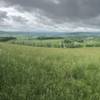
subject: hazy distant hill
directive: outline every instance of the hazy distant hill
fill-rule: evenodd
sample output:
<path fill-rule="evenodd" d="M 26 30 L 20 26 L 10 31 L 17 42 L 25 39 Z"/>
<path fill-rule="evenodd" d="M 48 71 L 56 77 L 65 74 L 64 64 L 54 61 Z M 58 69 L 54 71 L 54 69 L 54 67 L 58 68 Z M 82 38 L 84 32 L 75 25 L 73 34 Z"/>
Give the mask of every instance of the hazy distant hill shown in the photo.
<path fill-rule="evenodd" d="M 7 36 L 5 37 L 10 36 L 15 36 L 13 37 L 18 36 L 31 36 L 38 37 L 42 36 L 46 37 L 51 36 L 55 37 L 58 36 L 62 37 L 71 36 L 100 36 L 100 32 L 14 32 L 10 31 L 12 32 L 8 31 L 0 31 L 0 37 L 2 37 Z"/>

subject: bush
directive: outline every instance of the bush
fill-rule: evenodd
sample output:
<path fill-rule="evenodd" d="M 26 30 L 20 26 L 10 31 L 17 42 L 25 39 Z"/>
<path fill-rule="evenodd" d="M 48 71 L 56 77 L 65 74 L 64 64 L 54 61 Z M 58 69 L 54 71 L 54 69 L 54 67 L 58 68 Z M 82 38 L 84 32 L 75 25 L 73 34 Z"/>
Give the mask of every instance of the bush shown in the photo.
<path fill-rule="evenodd" d="M 0 37 L 0 41 L 5 42 L 6 41 L 13 40 L 17 39 L 14 37 Z"/>

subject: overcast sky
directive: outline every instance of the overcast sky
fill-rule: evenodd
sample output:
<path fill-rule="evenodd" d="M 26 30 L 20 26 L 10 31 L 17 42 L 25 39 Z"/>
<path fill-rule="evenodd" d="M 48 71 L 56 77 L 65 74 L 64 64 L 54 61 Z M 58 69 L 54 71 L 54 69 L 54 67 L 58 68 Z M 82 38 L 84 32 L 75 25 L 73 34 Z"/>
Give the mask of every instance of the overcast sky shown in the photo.
<path fill-rule="evenodd" d="M 0 0 L 0 30 L 8 30 L 15 31 L 13 30 L 22 31 L 68 31 L 66 32 L 73 31 L 100 31 L 100 0 Z"/>

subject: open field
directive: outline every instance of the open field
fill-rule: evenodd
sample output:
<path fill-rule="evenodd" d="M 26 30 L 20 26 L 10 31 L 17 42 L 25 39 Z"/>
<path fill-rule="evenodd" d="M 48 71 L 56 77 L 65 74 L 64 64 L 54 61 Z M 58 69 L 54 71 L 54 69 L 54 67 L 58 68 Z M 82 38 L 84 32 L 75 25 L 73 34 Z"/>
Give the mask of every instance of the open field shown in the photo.
<path fill-rule="evenodd" d="M 0 36 L 0 42 L 8 42 L 14 44 L 18 44 L 30 46 L 37 47 L 42 47 L 57 48 L 76 48 L 91 47 L 100 47 L 100 36 L 98 32 L 98 34 L 94 33 L 83 33 L 85 34 L 79 33 L 70 33 L 63 36 L 63 34 L 61 35 L 50 36 L 45 34 L 42 36 L 38 34 L 37 35 L 36 37 L 33 33 L 33 36 L 32 34 L 30 35 L 27 33 L 14 33 L 17 35 L 12 35 L 10 32 L 7 36 L 7 34 L 3 35 L 3 32 Z"/>
<path fill-rule="evenodd" d="M 86 48 L 64 49 L 58 48 L 60 49 L 54 48 L 40 48 L 25 46 L 15 45 L 4 43 L 0 43 L 0 100 L 100 100 L 100 48 Z"/>
<path fill-rule="evenodd" d="M 72 37 L 74 36 L 71 36 L 67 37 L 40 37 L 36 38 L 32 37 L 29 37 L 25 38 L 27 37 L 20 38 L 22 37 L 17 37 L 17 38 L 10 41 L 9 42 L 13 44 L 18 44 L 27 45 L 35 47 L 42 47 L 57 48 L 76 48 L 91 47 L 100 47 L 100 35 L 99 37 L 95 36 L 91 37 L 93 36 L 78 36 Z"/>

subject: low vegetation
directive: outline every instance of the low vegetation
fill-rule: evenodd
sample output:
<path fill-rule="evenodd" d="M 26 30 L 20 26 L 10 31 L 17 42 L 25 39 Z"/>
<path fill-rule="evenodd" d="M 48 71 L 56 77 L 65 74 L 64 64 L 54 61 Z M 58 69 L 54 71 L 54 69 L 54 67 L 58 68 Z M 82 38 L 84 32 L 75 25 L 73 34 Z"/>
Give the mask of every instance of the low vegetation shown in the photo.
<path fill-rule="evenodd" d="M 0 37 L 0 41 L 3 42 L 9 41 L 12 40 L 16 40 L 16 37 Z"/>
<path fill-rule="evenodd" d="M 35 47 L 42 47 L 57 48 L 76 48 L 91 47 L 100 47 L 100 37 L 80 37 L 76 36 L 78 37 L 68 37 L 64 38 L 60 37 L 45 37 L 31 38 L 33 37 L 29 38 L 18 38 L 15 40 L 10 41 L 10 43 L 17 44 L 27 45 Z"/>
<path fill-rule="evenodd" d="M 0 100 L 100 100 L 100 48 L 77 48 L 73 49 L 69 48 L 70 49 L 46 48 L 35 48 L 27 46 L 14 45 L 5 43 L 0 43 Z"/>

